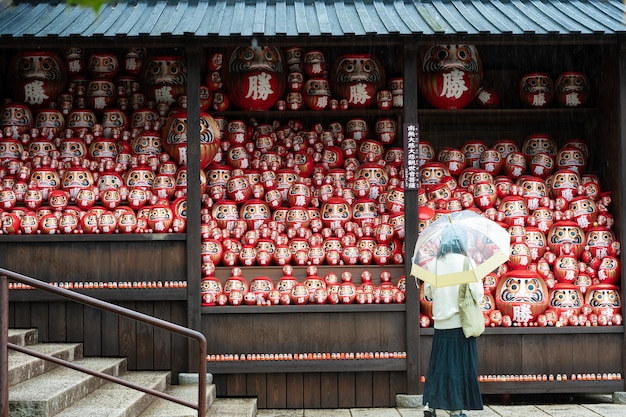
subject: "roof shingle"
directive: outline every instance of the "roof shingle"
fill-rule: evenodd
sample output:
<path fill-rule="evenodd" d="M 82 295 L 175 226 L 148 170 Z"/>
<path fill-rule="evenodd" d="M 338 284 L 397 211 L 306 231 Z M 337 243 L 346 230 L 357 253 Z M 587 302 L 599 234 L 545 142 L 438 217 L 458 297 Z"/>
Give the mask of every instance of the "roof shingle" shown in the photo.
<path fill-rule="evenodd" d="M 190 35 L 200 37 L 257 36 L 345 36 L 435 34 L 451 35 L 550 34 L 568 35 L 591 34 L 614 34 L 626 32 L 624 17 L 625 9 L 622 0 L 338 0 L 317 0 L 190 0 L 184 1 L 152 0 L 119 1 L 106 4 L 97 16 L 91 9 L 82 9 L 58 0 L 0 0 L 0 36 L 5 38 L 58 37 L 78 36 L 91 37 L 146 36 L 150 37 Z"/>

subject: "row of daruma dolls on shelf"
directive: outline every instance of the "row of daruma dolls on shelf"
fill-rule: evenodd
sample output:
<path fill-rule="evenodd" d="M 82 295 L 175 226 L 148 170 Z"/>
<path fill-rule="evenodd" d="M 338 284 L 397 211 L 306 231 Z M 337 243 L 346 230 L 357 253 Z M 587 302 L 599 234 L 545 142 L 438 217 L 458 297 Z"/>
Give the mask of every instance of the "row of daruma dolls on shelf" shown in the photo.
<path fill-rule="evenodd" d="M 393 217 L 384 214 L 371 221 L 360 223 L 352 221 L 334 224 L 320 221 L 319 217 L 308 223 L 297 224 L 289 217 L 290 209 L 286 211 L 287 217 L 280 221 L 275 219 L 265 222 L 258 227 L 246 225 L 244 220 L 237 221 L 231 230 L 220 225 L 214 220 L 203 223 L 201 233 L 202 241 L 201 248 L 202 260 L 217 265 L 233 266 L 238 265 L 246 266 L 289 265 L 370 265 L 403 264 L 405 256 L 404 237 L 404 224 L 395 224 L 405 216 L 401 213 Z M 301 207 L 297 207 L 292 210 L 302 211 L 307 209 Z M 318 214 L 317 209 L 310 209 Z"/>
<path fill-rule="evenodd" d="M 556 283 L 549 289 L 544 280 L 538 272 L 533 270 L 511 270 L 500 277 L 496 274 L 489 274 L 484 280 L 485 294 L 480 303 L 487 326 L 495 327 L 500 326 L 508 327 L 513 326 L 535 327 L 556 326 L 602 326 L 622 324 L 620 291 L 618 286 L 609 284 L 596 284 L 589 286 L 583 294 L 579 286 L 569 283 Z M 421 313 L 420 318 L 420 327 L 430 327 L 432 320 L 432 301 L 421 291 L 420 298 Z"/>
<path fill-rule="evenodd" d="M 1 170 L 0 211 L 2 218 L 2 233 L 14 234 L 133 233 L 175 233 L 184 232 L 186 225 L 186 167 L 178 167 L 164 154 L 159 158 L 149 158 L 144 155 L 137 158 L 127 171 L 119 172 L 111 159 L 97 165 L 94 173 L 77 158 L 60 163 L 47 156 L 33 158 L 32 164 L 22 164 L 14 169 L 11 163 L 4 164 Z"/>
<path fill-rule="evenodd" d="M 203 237 L 201 247 L 202 262 L 210 262 L 216 265 L 233 266 L 237 265 L 248 266 L 291 265 L 402 265 L 405 257 L 404 239 L 388 238 L 389 234 L 376 234 L 385 238 L 377 240 L 371 226 L 360 227 L 348 224 L 346 232 L 343 228 L 334 229 L 326 228 L 314 233 L 311 229 L 302 227 L 297 229 L 293 228 L 286 230 L 283 223 L 272 221 L 257 230 L 247 230 L 239 239 L 237 236 L 221 238 L 225 233 L 219 234 L 222 229 L 216 230 L 212 237 Z M 381 223 L 382 227 L 389 228 L 389 224 Z"/>
<path fill-rule="evenodd" d="M 616 284 L 620 277 L 620 244 L 612 233 L 613 217 L 608 211 L 612 201 L 610 192 L 601 192 L 597 176 L 584 174 L 580 176 L 575 171 L 559 170 L 553 176 L 551 182 L 532 176 L 520 177 L 515 183 L 509 177 L 492 177 L 483 170 L 465 171 L 456 179 L 441 171 L 444 181 L 434 184 L 425 184 L 418 195 L 419 230 L 423 229 L 443 212 L 469 208 L 480 212 L 509 230 L 511 237 L 511 252 L 508 264 L 511 269 L 533 269 L 539 272 L 550 288 L 552 282 L 574 284 L 583 290 L 593 284 Z M 481 204 L 488 198 L 483 195 L 474 200 L 472 196 L 487 188 L 491 189 L 495 194 L 489 194 L 489 205 Z M 457 204 L 458 208 L 453 208 L 455 201 L 466 201 L 467 205 Z M 585 180 L 585 186 L 580 185 Z"/>
<path fill-rule="evenodd" d="M 291 47 L 283 49 L 270 45 L 236 47 L 224 52 L 211 52 L 207 64 L 206 86 L 212 99 L 209 103 L 211 110 L 224 111 L 233 105 L 242 110 L 264 111 L 273 108 L 280 110 L 346 110 L 350 108 L 367 108 L 376 106 L 383 111 L 393 107 L 401 108 L 403 104 L 403 79 L 399 77 L 386 80 L 385 71 L 381 61 L 375 56 L 367 53 L 354 53 L 342 55 L 329 65 L 322 50 L 305 51 L 302 47 Z"/>
<path fill-rule="evenodd" d="M 485 214 L 492 220 L 501 222 L 508 226 L 530 226 L 537 227 L 546 233 L 554 222 L 563 221 L 573 221 L 585 231 L 597 226 L 613 227 L 614 220 L 609 211 L 612 201 L 612 192 L 600 192 L 599 182 L 588 182 L 585 187 L 549 189 L 544 181 L 535 177 L 524 177 L 515 182 L 500 177 L 492 178 L 483 172 L 473 173 L 472 182 L 466 188 L 460 186 L 454 178 L 450 177 L 443 183 L 422 186 L 418 191 L 418 205 L 422 210 L 420 217 L 427 222 L 436 212 L 449 211 L 457 211 L 465 209 L 476 209 Z M 559 171 L 555 175 L 560 184 L 561 179 L 567 177 L 568 184 L 575 186 L 577 175 L 572 172 Z M 551 194 L 557 197 L 552 199 Z"/>
<path fill-rule="evenodd" d="M 445 147 L 437 151 L 429 141 L 421 140 L 418 146 L 419 152 L 419 166 L 432 162 L 437 162 L 443 164 L 451 175 L 458 176 L 467 168 L 481 168 L 493 176 L 502 175 L 514 179 L 527 174 L 546 179 L 556 171 L 562 169 L 567 169 L 583 175 L 589 161 L 590 151 L 586 141 L 577 138 L 564 140 L 560 149 L 552 136 L 546 133 L 535 133 L 527 136 L 521 146 L 513 139 L 502 139 L 495 142 L 491 147 L 484 141 L 478 139 L 468 140 L 459 148 Z"/>
<path fill-rule="evenodd" d="M 532 222 L 518 224 L 501 222 L 502 227 L 507 228 L 511 237 L 510 258 L 506 266 L 511 269 L 535 269 L 549 282 L 554 279 L 558 282 L 576 283 L 581 287 L 591 285 L 595 279 L 600 283 L 616 284 L 620 277 L 620 266 L 619 255 L 622 247 L 610 227 L 595 225 L 585 229 L 573 220 L 560 220 L 540 224 L 545 227 L 539 227 Z M 419 228 L 423 229 L 441 213 L 422 206 L 418 210 L 420 217 Z M 530 214 L 529 219 L 538 219 Z"/>
<path fill-rule="evenodd" d="M 0 211 L 0 216 L 2 223 L 0 227 L 0 234 L 17 235 L 52 234 L 106 234 L 121 233 L 125 234 L 140 233 L 183 233 L 186 229 L 186 198 L 182 197 L 172 202 L 157 200 L 154 204 L 146 205 L 136 211 L 126 205 L 120 205 L 110 209 L 100 206 L 95 206 L 86 210 L 81 209 L 74 205 L 66 205 L 62 211 L 53 209 L 54 205 L 40 207 L 36 210 L 29 210 L 23 207 L 17 207 L 10 211 Z M 60 190 L 51 192 L 51 199 L 55 201 L 59 193 L 59 199 L 67 200 L 67 196 Z"/>
<path fill-rule="evenodd" d="M 384 153 L 384 148 L 378 141 L 364 140 L 359 143 L 373 142 L 377 143 L 376 162 L 360 163 L 361 155 L 352 164 L 344 166 L 342 149 L 338 146 L 323 147 L 324 155 L 319 163 L 315 163 L 309 152 L 301 150 L 293 154 L 280 155 L 275 152 L 261 153 L 262 162 L 271 162 L 271 168 L 266 167 L 255 173 L 229 161 L 227 165 L 215 162 L 207 167 L 207 198 L 203 198 L 202 219 L 204 253 L 216 264 L 231 266 L 238 264 L 246 266 L 276 264 L 372 264 L 403 263 L 404 219 L 404 190 L 402 186 L 402 148 L 393 148 Z M 245 123 L 235 123 L 242 136 L 247 131 Z M 313 134 L 315 144 L 320 144 L 318 135 L 324 135 L 323 129 Z M 355 242 L 362 238 L 365 247 L 363 251 Z M 257 245 L 256 240 L 272 248 L 268 250 Z M 345 138 L 342 143 L 350 140 L 356 145 L 356 140 Z"/>
<path fill-rule="evenodd" d="M 269 278 L 265 276 L 257 276 L 249 282 L 243 277 L 241 268 L 237 267 L 232 268 L 230 277 L 223 282 L 219 278 L 213 277 L 214 266 L 210 263 L 203 263 L 203 277 L 201 281 L 202 306 L 275 305 L 336 304 L 381 304 L 404 303 L 406 294 L 406 281 L 404 276 L 400 277 L 395 284 L 391 282 L 391 274 L 387 269 L 380 272 L 380 284 L 372 283 L 372 271 L 364 270 L 361 274 L 361 285 L 354 284 L 351 271 L 343 271 L 340 278 L 335 272 L 328 272 L 324 277 L 317 276 L 317 266 L 307 266 L 307 275 L 302 281 L 293 276 L 293 267 L 287 264 L 283 268 L 283 276 L 275 283 Z"/>

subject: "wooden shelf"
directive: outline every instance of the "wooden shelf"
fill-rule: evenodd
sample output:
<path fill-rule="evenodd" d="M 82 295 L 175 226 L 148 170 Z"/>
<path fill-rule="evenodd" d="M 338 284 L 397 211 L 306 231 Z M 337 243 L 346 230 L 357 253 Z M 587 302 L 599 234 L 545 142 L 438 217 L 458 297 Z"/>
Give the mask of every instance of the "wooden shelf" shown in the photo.
<path fill-rule="evenodd" d="M 466 124 L 544 124 L 554 123 L 556 119 L 561 123 L 578 125 L 595 116 L 598 111 L 594 108 L 551 108 L 549 109 L 472 109 L 450 110 L 429 109 L 419 110 L 417 112 L 420 125 L 426 126 L 436 124 L 446 124 L 449 130 L 451 121 L 458 120 L 462 120 Z"/>
<path fill-rule="evenodd" d="M 352 281 L 358 286 L 361 282 L 360 273 L 365 270 L 372 272 L 372 281 L 375 285 L 380 283 L 380 272 L 386 270 L 391 273 L 391 281 L 394 285 L 400 277 L 406 274 L 406 265 L 400 265 L 392 264 L 390 265 L 322 265 L 317 266 L 317 275 L 323 278 L 328 272 L 335 272 L 340 279 L 342 272 L 347 271 L 352 272 Z M 276 283 L 279 278 L 283 276 L 282 266 L 271 265 L 261 267 L 257 266 L 247 267 L 240 266 L 243 278 L 250 280 L 259 276 L 266 276 L 272 279 Z M 218 278 L 223 282 L 231 276 L 232 267 L 222 266 L 217 266 L 213 275 Z M 297 280 L 302 281 L 307 277 L 306 266 L 297 266 L 293 265 L 293 275 Z"/>
<path fill-rule="evenodd" d="M 131 300 L 152 301 L 185 301 L 187 298 L 187 288 L 131 289 L 106 289 L 78 289 L 70 290 L 105 301 L 127 301 Z M 63 297 L 37 290 L 21 290 L 9 290 L 9 302 L 46 302 L 69 301 Z"/>
<path fill-rule="evenodd" d="M 582 333 L 589 334 L 599 334 L 620 333 L 624 333 L 624 326 L 594 326 L 590 327 L 584 326 L 568 326 L 564 327 L 492 327 L 486 328 L 484 335 L 503 335 L 526 334 L 534 335 L 543 334 L 549 335 L 560 334 L 578 334 Z M 432 336 L 434 333 L 434 328 L 420 328 L 420 335 L 425 336 Z"/>
<path fill-rule="evenodd" d="M 480 389 L 482 394 L 497 394 L 506 393 L 525 394 L 548 393 L 597 393 L 620 392 L 624 390 L 624 380 L 600 381 L 574 381 L 568 380 L 566 381 L 548 381 L 526 382 L 484 382 L 480 383 Z"/>
<path fill-rule="evenodd" d="M 305 109 L 293 111 L 294 110 L 282 111 L 274 110 L 257 112 L 251 111 L 232 110 L 221 112 L 210 111 L 209 113 L 214 117 L 225 117 L 229 119 L 240 119 L 246 121 L 252 118 L 265 121 L 279 119 L 279 120 L 290 119 L 319 120 L 354 118 L 370 118 L 397 117 L 402 115 L 402 109 L 381 110 L 372 108 L 370 109 L 326 110 L 318 111 Z"/>
<path fill-rule="evenodd" d="M 60 234 L 46 235 L 42 234 L 28 235 L 0 235 L 0 243 L 7 242 L 23 243 L 28 242 L 131 242 L 136 241 L 140 242 L 157 241 L 185 241 L 187 237 L 185 233 L 155 233 L 133 234 L 125 234 L 116 233 L 112 234 Z"/>
<path fill-rule="evenodd" d="M 307 304 L 305 305 L 285 305 L 263 306 L 251 306 L 247 305 L 239 306 L 216 306 L 202 307 L 202 314 L 248 314 L 279 313 L 347 313 L 370 312 L 401 312 L 406 311 L 406 304 L 338 304 L 334 305 L 330 304 Z"/>
<path fill-rule="evenodd" d="M 345 360 L 341 359 L 339 360 L 312 360 L 270 361 L 218 361 L 220 362 L 211 361 L 207 362 L 207 372 L 218 374 L 247 373 L 281 373 L 304 372 L 373 372 L 406 371 L 406 359 L 357 359 Z"/>

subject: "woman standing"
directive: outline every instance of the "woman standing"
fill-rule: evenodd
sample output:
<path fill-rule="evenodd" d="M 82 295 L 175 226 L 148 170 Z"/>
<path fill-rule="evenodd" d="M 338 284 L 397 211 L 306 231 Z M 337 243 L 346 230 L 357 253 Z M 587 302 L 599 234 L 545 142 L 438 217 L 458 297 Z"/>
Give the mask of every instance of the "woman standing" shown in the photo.
<path fill-rule="evenodd" d="M 426 297 L 433 301 L 432 317 L 434 322 L 434 334 L 428 372 L 426 376 L 423 398 L 425 407 L 424 417 L 436 416 L 435 409 L 449 410 L 450 416 L 467 417 L 462 410 L 483 410 L 483 404 L 478 379 L 476 337 L 466 338 L 462 329 L 459 311 L 459 285 L 455 285 L 437 288 L 426 282 L 423 289 Z M 428 269 L 438 274 L 446 274 L 468 270 L 469 259 L 464 254 L 461 243 L 458 239 L 453 239 L 441 245 L 439 253 Z M 475 282 L 468 285 L 474 299 L 480 301 L 485 293 L 482 282 Z"/>

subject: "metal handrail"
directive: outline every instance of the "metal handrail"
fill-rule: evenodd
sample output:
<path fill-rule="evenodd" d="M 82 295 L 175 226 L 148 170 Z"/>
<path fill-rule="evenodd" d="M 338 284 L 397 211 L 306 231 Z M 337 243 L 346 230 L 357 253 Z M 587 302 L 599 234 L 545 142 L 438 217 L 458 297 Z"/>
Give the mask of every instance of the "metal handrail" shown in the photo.
<path fill-rule="evenodd" d="M 82 372 L 173 402 L 189 407 L 198 411 L 198 416 L 206 416 L 206 360 L 207 342 L 205 336 L 200 332 L 113 304 L 91 297 L 46 283 L 24 275 L 0 268 L 0 411 L 0 417 L 8 417 L 9 406 L 8 367 L 8 349 L 19 351 Z M 199 346 L 198 371 L 199 375 L 198 388 L 198 404 L 191 403 L 162 392 L 141 386 L 114 376 L 91 370 L 71 362 L 48 355 L 38 353 L 31 350 L 8 342 L 8 278 L 80 303 L 146 323 L 197 341 Z"/>

